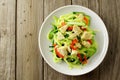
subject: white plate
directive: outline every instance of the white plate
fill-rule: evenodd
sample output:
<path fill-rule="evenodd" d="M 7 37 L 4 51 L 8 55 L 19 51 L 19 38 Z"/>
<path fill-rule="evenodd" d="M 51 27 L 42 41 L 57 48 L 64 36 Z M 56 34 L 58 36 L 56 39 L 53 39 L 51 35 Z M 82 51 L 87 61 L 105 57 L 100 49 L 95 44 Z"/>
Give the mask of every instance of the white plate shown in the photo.
<path fill-rule="evenodd" d="M 43 23 L 40 29 L 39 36 L 39 40 L 38 38 L 39 43 L 39 47 L 42 55 L 44 59 L 49 65 L 50 66 L 55 70 L 61 73 L 68 75 L 76 76 L 77 75 L 82 75 L 87 73 L 91 71 L 97 67 L 103 60 L 106 54 L 108 47 L 108 41 L 109 43 L 108 37 L 108 33 L 104 24 L 100 17 L 94 12 L 91 10 L 82 6 L 74 5 L 69 5 L 67 6 L 66 6 L 59 8 L 54 11 L 49 15 L 47 17 Z M 54 63 L 53 60 L 52 53 L 50 52 L 49 45 L 51 44 L 49 40 L 47 39 L 47 35 L 50 29 L 52 28 L 51 23 L 53 20 L 53 16 L 58 16 L 68 13 L 72 12 L 74 11 L 83 12 L 90 16 L 91 16 L 91 28 L 94 29 L 98 30 L 98 32 L 96 32 L 96 34 L 95 38 L 98 44 L 98 49 L 96 53 L 88 60 L 88 64 L 81 69 L 75 69 L 77 68 L 69 69 L 67 64 L 65 62 L 58 64 L 60 63 Z"/>

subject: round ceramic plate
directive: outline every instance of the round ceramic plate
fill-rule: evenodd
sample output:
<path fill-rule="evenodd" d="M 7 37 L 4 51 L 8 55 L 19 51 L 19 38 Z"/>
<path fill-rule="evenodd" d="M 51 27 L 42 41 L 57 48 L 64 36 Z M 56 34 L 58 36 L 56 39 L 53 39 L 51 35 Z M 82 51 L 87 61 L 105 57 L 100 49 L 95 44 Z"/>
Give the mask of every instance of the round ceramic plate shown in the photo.
<path fill-rule="evenodd" d="M 101 19 L 96 13 L 89 9 L 85 7 L 76 5 L 67 5 L 69 6 L 65 6 L 57 9 L 47 16 L 47 17 L 43 23 L 40 29 L 38 41 L 39 43 L 39 48 L 44 59 L 48 64 L 50 66 L 55 70 L 61 73 L 68 75 L 76 76 L 77 75 L 82 75 L 87 73 L 95 69 L 103 60 L 106 54 L 108 47 L 108 34 L 105 26 L 102 20 Z M 49 31 L 52 27 L 51 24 L 53 20 L 53 16 L 58 16 L 59 18 L 59 16 L 64 14 L 74 12 L 72 11 L 76 12 L 75 11 L 79 12 L 83 12 L 88 15 L 91 16 L 91 28 L 97 30 L 95 38 L 98 44 L 98 49 L 96 53 L 89 59 L 87 65 L 82 68 L 77 68 L 69 69 L 68 65 L 64 62 L 60 63 L 54 63 L 53 61 L 53 57 L 51 51 L 50 53 L 49 45 L 51 44 L 49 40 L 47 39 L 47 35 Z"/>

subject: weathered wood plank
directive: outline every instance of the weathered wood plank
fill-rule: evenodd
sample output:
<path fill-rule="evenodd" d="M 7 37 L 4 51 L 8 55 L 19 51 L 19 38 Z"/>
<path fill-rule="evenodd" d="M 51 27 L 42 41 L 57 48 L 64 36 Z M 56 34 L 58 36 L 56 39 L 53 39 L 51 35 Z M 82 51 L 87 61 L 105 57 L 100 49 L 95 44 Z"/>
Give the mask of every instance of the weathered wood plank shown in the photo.
<path fill-rule="evenodd" d="M 120 80 L 120 73 L 119 68 L 120 70 L 120 17 L 117 17 L 118 24 L 117 25 L 118 32 L 115 33 L 118 35 L 117 39 L 116 48 L 116 52 L 114 53 L 117 53 L 115 60 L 115 62 L 113 70 L 114 71 L 113 74 L 113 78 L 111 79 L 115 80 L 113 79 L 118 80 Z M 116 0 L 116 10 L 117 16 L 120 16 L 120 8 L 119 10 L 120 6 L 120 0 Z M 117 66 L 116 67 L 116 65 L 117 65 Z"/>
<path fill-rule="evenodd" d="M 17 10 L 17 80 L 43 80 L 43 67 L 42 63 L 43 65 L 43 60 L 40 54 L 38 47 L 38 34 L 40 26 L 43 21 L 43 0 L 17 0 L 17 5 L 18 3 Z"/>
<path fill-rule="evenodd" d="M 58 0 L 60 1 L 56 0 L 51 0 L 53 1 L 48 0 L 44 0 L 44 18 L 54 10 L 62 6 L 69 5 L 71 4 L 71 0 Z"/>
<path fill-rule="evenodd" d="M 62 6 L 70 4 L 69 5 L 71 4 L 71 0 L 44 0 L 44 18 L 51 12 L 57 8 L 61 7 Z M 46 61 L 44 64 L 44 80 L 71 80 L 71 77 L 66 76 L 57 72 L 51 68 L 51 67 L 46 64 Z"/>
<path fill-rule="evenodd" d="M 88 0 L 72 0 L 72 4 L 75 5 L 79 5 L 83 6 L 88 7 Z"/>
<path fill-rule="evenodd" d="M 116 1 L 110 0 L 100 0 L 100 15 L 105 23 L 107 27 L 109 34 L 109 49 L 106 57 L 104 61 L 100 66 L 100 80 L 120 80 L 120 70 L 119 72 L 120 65 L 120 61 L 119 63 L 120 59 L 120 26 L 119 28 L 120 24 L 120 17 L 117 16 L 120 16 L 120 9 L 119 11 L 120 5 L 120 0 L 114 0 Z"/>
<path fill-rule="evenodd" d="M 0 80 L 15 80 L 15 0 L 0 0 Z"/>
<path fill-rule="evenodd" d="M 77 5 L 79 5 L 84 6 L 89 8 L 97 13 L 99 13 L 99 5 L 98 0 L 72 0 L 72 4 Z M 92 80 L 99 80 L 99 67 L 97 68 L 91 72 L 87 74 L 81 76 L 73 77 L 72 76 L 72 80 L 77 80 L 82 79 L 87 80 L 91 79 Z"/>
<path fill-rule="evenodd" d="M 88 7 L 92 10 L 99 15 L 99 0 L 88 0 Z"/>
<path fill-rule="evenodd" d="M 44 18 L 51 12 L 55 9 L 61 6 L 68 5 L 66 4 L 71 4 L 71 0 L 38 0 L 18 0 L 17 15 L 17 59 L 17 79 L 20 80 L 64 80 L 78 80 L 82 79 L 89 80 L 89 79 L 96 80 L 119 80 L 120 78 L 120 74 L 119 69 L 120 65 L 119 60 L 120 62 L 120 44 L 120 37 L 120 27 L 119 29 L 120 23 L 120 18 L 118 17 L 120 14 L 120 9 L 119 11 L 120 4 L 120 0 L 96 0 L 72 0 L 72 4 L 82 5 L 91 9 L 100 15 L 105 23 L 109 32 L 110 40 L 110 44 L 108 53 L 102 64 L 96 69 L 93 71 L 85 75 L 81 76 L 73 77 L 64 75 L 57 72 L 48 66 L 43 60 L 39 54 L 37 39 L 39 27 L 43 20 L 43 15 L 44 17 Z M 3 48 L 2 46 L 2 49 L 6 49 L 7 48 Z M 6 38 L 3 40 L 2 41 L 6 40 Z M 2 67 L 0 70 L 3 69 Z M 2 74 L 0 74 L 0 75 L 4 75 Z M 6 14 L 1 14 L 4 15 Z M 3 19 L 5 18 L 0 18 Z M 6 77 L 2 78 L 3 79 Z M 44 10 L 43 9 L 44 6 Z M 2 43 L 1 41 L 0 39 L 0 41 Z M 1 76 L 0 78 L 1 80 Z"/>

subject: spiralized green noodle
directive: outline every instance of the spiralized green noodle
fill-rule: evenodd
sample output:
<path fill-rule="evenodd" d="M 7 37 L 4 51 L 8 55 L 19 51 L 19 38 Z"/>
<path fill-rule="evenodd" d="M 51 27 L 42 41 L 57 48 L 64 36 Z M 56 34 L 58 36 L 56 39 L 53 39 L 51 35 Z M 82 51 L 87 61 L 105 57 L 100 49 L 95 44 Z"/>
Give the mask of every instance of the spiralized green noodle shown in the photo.
<path fill-rule="evenodd" d="M 90 16 L 89 16 L 82 12 L 73 12 L 71 13 L 65 14 L 58 17 L 56 16 L 53 17 L 54 20 L 52 24 L 52 29 L 49 31 L 48 36 L 47 36 L 51 43 L 51 46 L 50 46 L 52 54 L 53 54 L 53 61 L 57 63 L 59 62 L 63 62 L 63 61 L 67 63 L 71 68 L 78 66 L 84 65 L 86 64 L 88 59 L 96 53 L 97 49 L 97 43 L 95 39 L 94 40 L 95 32 L 90 27 Z"/>

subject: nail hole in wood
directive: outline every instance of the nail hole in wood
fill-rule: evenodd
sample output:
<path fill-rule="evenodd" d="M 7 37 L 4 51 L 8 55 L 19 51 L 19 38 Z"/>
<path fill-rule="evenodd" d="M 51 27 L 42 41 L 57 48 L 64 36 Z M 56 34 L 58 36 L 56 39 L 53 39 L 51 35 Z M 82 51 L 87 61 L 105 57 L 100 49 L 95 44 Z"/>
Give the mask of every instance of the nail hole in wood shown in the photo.
<path fill-rule="evenodd" d="M 24 23 L 26 21 L 24 18 Z"/>
<path fill-rule="evenodd" d="M 28 35 L 25 35 L 25 39 L 27 36 Z"/>
<path fill-rule="evenodd" d="M 2 3 L 3 6 L 5 6 L 5 3 Z"/>
<path fill-rule="evenodd" d="M 22 23 L 23 22 L 19 23 L 22 24 Z"/>
<path fill-rule="evenodd" d="M 29 33 L 30 36 L 32 36 L 32 33 Z"/>
<path fill-rule="evenodd" d="M 3 33 L 5 36 L 7 34 L 7 30 L 4 30 Z"/>
<path fill-rule="evenodd" d="M 29 62 L 29 58 L 28 57 L 27 62 Z"/>
<path fill-rule="evenodd" d="M 32 5 L 30 5 L 30 8 L 32 8 Z"/>
<path fill-rule="evenodd" d="M 27 11 L 24 10 L 23 12 L 25 13 Z"/>

